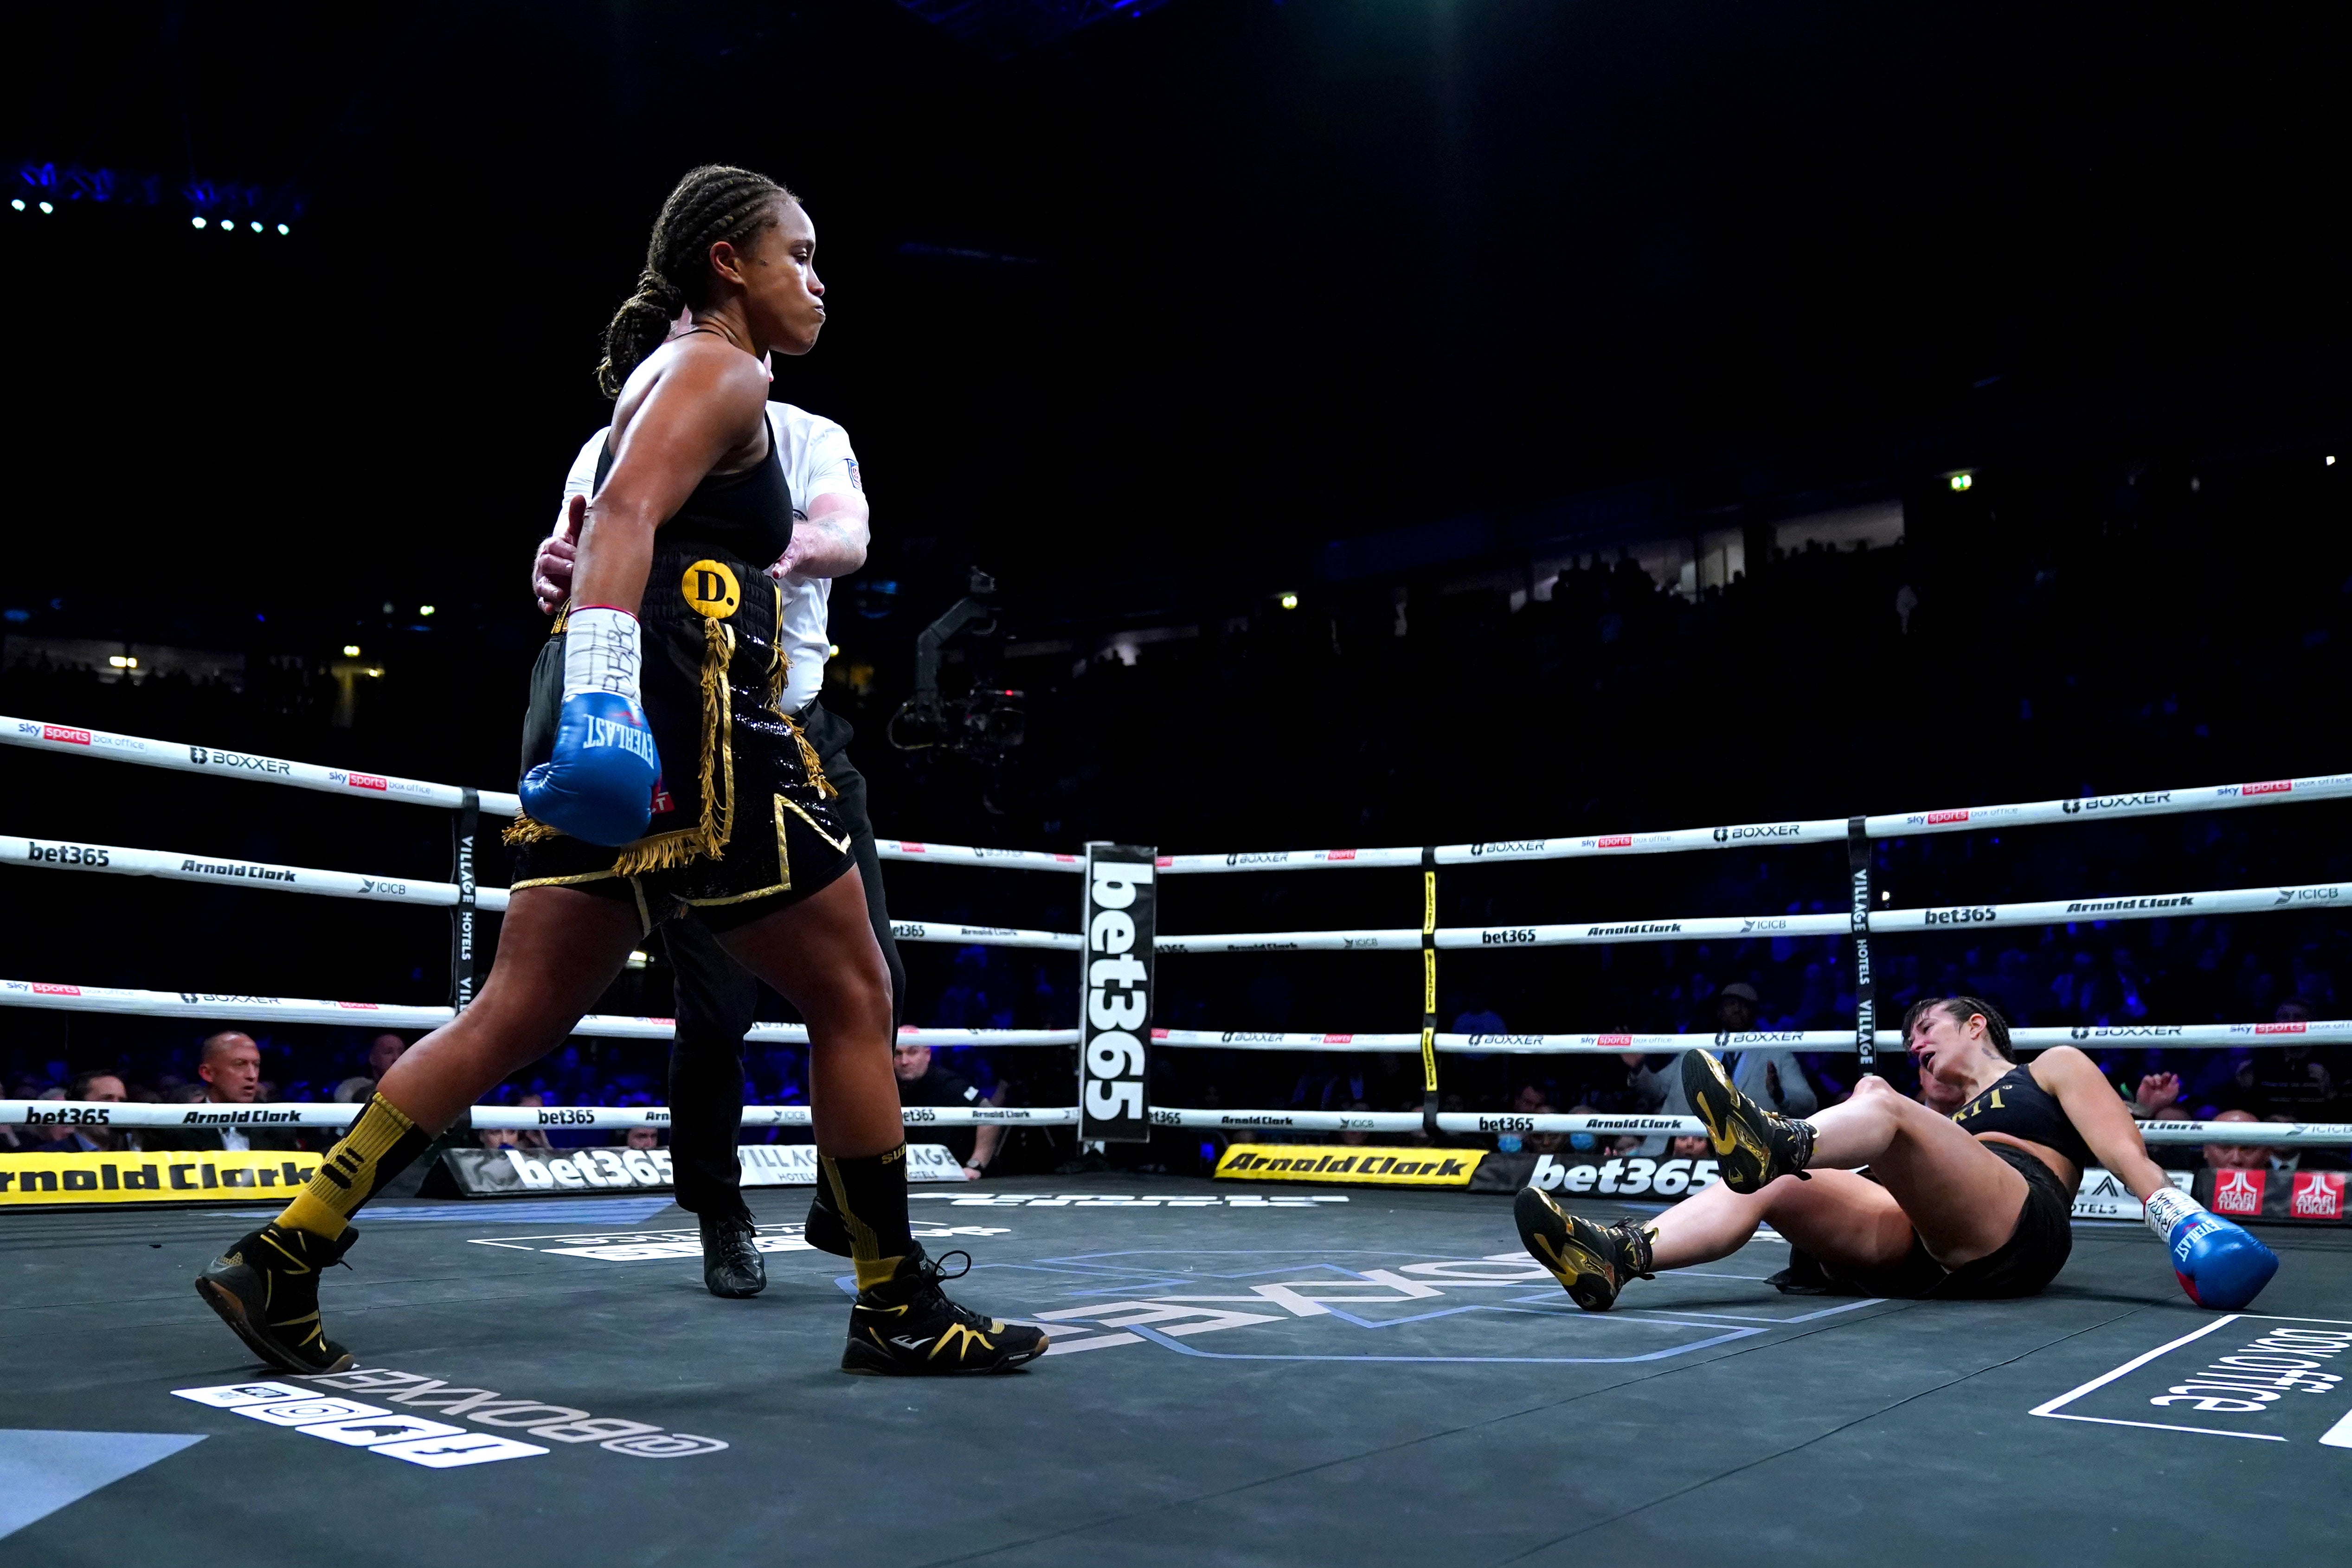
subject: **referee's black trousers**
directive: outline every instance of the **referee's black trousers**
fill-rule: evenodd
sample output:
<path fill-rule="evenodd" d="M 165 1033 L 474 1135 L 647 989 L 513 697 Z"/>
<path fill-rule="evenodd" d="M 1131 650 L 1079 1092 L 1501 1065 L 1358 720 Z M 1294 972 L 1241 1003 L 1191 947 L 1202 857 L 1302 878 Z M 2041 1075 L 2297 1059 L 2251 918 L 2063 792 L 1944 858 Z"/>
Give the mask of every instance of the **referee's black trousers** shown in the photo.
<path fill-rule="evenodd" d="M 743 1105 L 742 1039 L 754 1021 L 759 984 L 693 920 L 673 920 L 661 927 L 674 976 L 676 1034 L 669 1067 L 672 1153 L 678 1205 L 699 1215 L 743 1213 L 738 1145 Z M 855 732 L 847 721 L 814 704 L 803 723 L 839 797 L 838 804 L 849 830 L 873 928 L 887 968 L 892 990 L 894 1028 L 902 1016 L 906 973 L 887 917 L 877 847 L 867 808 L 866 782 L 845 753 Z"/>

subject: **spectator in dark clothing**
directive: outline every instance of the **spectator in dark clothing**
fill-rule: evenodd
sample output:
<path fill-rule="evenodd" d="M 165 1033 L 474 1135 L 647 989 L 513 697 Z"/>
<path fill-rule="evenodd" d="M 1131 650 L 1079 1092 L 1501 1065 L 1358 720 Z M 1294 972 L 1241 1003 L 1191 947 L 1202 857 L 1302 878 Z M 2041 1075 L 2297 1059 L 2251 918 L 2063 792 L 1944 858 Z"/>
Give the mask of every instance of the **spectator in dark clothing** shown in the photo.
<path fill-rule="evenodd" d="M 214 1108 L 253 1104 L 262 1090 L 259 1047 L 250 1037 L 239 1031 L 221 1031 L 205 1038 L 200 1047 L 198 1076 L 205 1087 L 204 1101 Z M 307 1146 L 299 1130 L 217 1126 L 160 1131 L 146 1141 L 148 1148 L 187 1151 L 299 1150 Z M 332 1129 L 319 1129 L 330 1142 L 334 1135 Z"/>
<path fill-rule="evenodd" d="M 32 1145 L 33 1152 L 59 1153 L 142 1149 L 141 1140 L 124 1130 L 93 1122 L 58 1127 L 50 1142 Z M 76 1076 L 68 1086 L 64 1099 L 77 1102 L 123 1103 L 130 1098 L 121 1077 L 106 1071 L 87 1071 Z"/>
<path fill-rule="evenodd" d="M 1000 1084 L 995 1099 L 984 1097 L 970 1079 L 935 1060 L 929 1046 L 900 1043 L 894 1047 L 893 1061 L 903 1107 L 959 1107 L 1002 1103 L 1003 1089 Z M 972 1129 L 944 1129 L 944 1142 L 961 1162 L 966 1180 L 979 1179 L 993 1159 L 1004 1135 L 1002 1124 L 984 1124 Z"/>

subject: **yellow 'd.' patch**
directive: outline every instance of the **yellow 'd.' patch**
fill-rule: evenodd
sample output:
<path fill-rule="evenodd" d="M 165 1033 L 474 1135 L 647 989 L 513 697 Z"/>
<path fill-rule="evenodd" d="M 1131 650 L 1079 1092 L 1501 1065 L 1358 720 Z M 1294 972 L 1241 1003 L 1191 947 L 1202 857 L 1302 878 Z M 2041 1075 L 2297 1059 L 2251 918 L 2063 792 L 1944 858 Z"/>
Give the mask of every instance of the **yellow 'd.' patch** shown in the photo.
<path fill-rule="evenodd" d="M 1213 1172 L 1216 1178 L 1230 1179 L 1435 1186 L 1466 1186 L 1483 1157 L 1483 1151 L 1337 1146 L 1234 1144 L 1225 1151 Z"/>
<path fill-rule="evenodd" d="M 730 567 L 719 562 L 706 559 L 693 563 L 683 575 L 681 588 L 684 598 L 692 609 L 710 619 L 727 619 L 741 605 L 740 583 Z"/>
<path fill-rule="evenodd" d="M 231 1201 L 253 1203 L 277 1193 L 299 1192 L 320 1165 L 319 1154 L 297 1152 L 211 1150 L 144 1153 L 136 1151 L 58 1153 L 12 1153 L 0 1156 L 0 1206 Z"/>

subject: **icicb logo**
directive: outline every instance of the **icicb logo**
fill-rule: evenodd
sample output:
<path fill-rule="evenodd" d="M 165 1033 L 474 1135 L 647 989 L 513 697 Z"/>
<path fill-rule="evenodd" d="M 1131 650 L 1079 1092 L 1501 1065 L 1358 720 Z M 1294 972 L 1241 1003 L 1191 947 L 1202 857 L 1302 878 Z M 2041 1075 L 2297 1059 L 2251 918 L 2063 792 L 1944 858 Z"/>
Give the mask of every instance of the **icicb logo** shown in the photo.
<path fill-rule="evenodd" d="M 709 619 L 727 619 L 741 605 L 740 587 L 731 569 L 720 562 L 705 559 L 688 567 L 682 579 L 681 593 L 690 607 Z"/>

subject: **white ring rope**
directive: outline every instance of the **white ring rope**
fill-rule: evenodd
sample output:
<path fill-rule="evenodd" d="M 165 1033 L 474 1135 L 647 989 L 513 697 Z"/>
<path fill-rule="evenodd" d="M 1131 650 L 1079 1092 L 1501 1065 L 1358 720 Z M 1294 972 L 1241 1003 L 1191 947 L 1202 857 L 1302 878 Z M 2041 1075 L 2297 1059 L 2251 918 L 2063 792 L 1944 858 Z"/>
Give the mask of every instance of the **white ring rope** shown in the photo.
<path fill-rule="evenodd" d="M 131 1129 L 346 1127 L 363 1107 L 341 1103 L 275 1103 L 236 1106 L 0 1100 L 0 1124 L 98 1125 Z M 1156 1126 L 1200 1130 L 1409 1132 L 1422 1130 L 1423 1115 L 1416 1111 L 1205 1110 L 1154 1108 L 1150 1118 Z M 1436 1119 L 1440 1132 L 1701 1136 L 1706 1127 L 1696 1118 L 1589 1113 L 1532 1114 L 1440 1112 Z M 2352 1124 L 2149 1121 L 2137 1123 L 2146 1143 L 2166 1145 L 2219 1143 L 2243 1147 L 2352 1143 Z M 671 1111 L 666 1107 L 544 1107 L 476 1106 L 456 1125 L 488 1131 L 593 1131 L 671 1126 Z M 905 1125 L 951 1127 L 983 1125 L 1069 1126 L 1078 1122 L 1077 1108 L 905 1107 Z M 750 1128 L 812 1126 L 807 1106 L 746 1105 L 741 1125 Z"/>
<path fill-rule="evenodd" d="M 347 1127 L 365 1107 L 358 1104 L 299 1102 L 233 1105 L 0 1100 L 0 1124 L 98 1125 L 131 1129 Z M 671 1112 L 667 1107 L 553 1107 L 475 1106 L 453 1126 L 491 1131 L 586 1131 L 671 1126 Z M 905 1125 L 954 1127 L 996 1124 L 1065 1126 L 1077 1122 L 1077 1108 L 1006 1108 L 984 1106 L 945 1108 L 907 1107 L 901 1111 Z M 752 1128 L 813 1126 L 809 1106 L 755 1104 L 743 1107 L 742 1126 Z"/>
<path fill-rule="evenodd" d="M 1525 861 L 1852 840 L 1853 828 L 1873 838 L 2185 813 L 2352 796 L 2352 773 L 2125 795 L 1866 816 L 1406 848 L 1297 850 L 1159 857 L 1162 874 Z M 2352 883 L 2326 883 L 2176 894 L 1760 917 L 1711 917 L 1436 930 L 1431 942 L 1441 950 L 1919 931 L 2331 908 L 2352 902 Z M 448 808 L 463 808 L 468 793 L 460 787 L 0 716 L 0 742 L 51 752 Z M 25 838 L 0 842 L 0 861 L 448 907 L 461 902 L 457 884 L 377 878 L 253 861 Z M 454 1009 L 0 982 L 0 1005 L 178 1016 L 433 1027 L 454 1016 Z M 1847 1031 L 1803 1031 L 1726 1037 L 1658 1035 L 1436 1035 L 1436 1049 L 1468 1054 L 1591 1054 L 1681 1049 L 1696 1043 L 1856 1052 Z M 60 1121 L 67 1111 L 121 1126 L 253 1125 L 346 1126 L 359 1108 L 338 1105 L 244 1107 L 231 1114 L 180 1106 L 0 1101 L 0 1121 Z M 2019 1029 L 2011 1037 L 2021 1047 L 2104 1041 L 2204 1047 L 2352 1038 L 2352 1023 Z M 1157 936 L 1159 952 L 1420 950 L 1423 933 L 1411 929 Z M 1150 1112 L 1154 1125 L 1188 1128 L 1406 1131 L 1424 1126 L 1423 1113 L 1160 1110 Z M 1568 1114 L 1521 1116 L 1436 1112 L 1440 1131 L 1703 1133 L 1696 1119 Z M 1154 1030 L 1157 1042 L 1180 1047 L 1323 1051 L 1416 1051 L 1421 1037 Z M 2143 1123 L 2148 1143 L 2284 1144 L 2352 1141 L 2352 1123 Z M 667 1126 L 667 1108 L 475 1108 L 471 1125 L 485 1128 Z M 883 859 L 1082 872 L 1082 856 L 890 840 L 877 846 Z M 895 921 L 896 940 L 1080 951 L 1079 934 Z M 909 1108 L 908 1121 L 951 1126 L 990 1121 L 1076 1125 L 1076 1109 L 1023 1110 Z M 1074 1045 L 1077 1031 L 904 1030 L 899 1037 L 932 1044 Z M 599 1016 L 582 1019 L 575 1035 L 660 1039 L 675 1033 L 669 1020 Z M 808 1126 L 807 1107 L 746 1107 L 745 1126 Z M 520 805 L 511 793 L 474 792 L 480 812 L 513 816 Z M 805 1042 L 799 1026 L 755 1025 L 751 1039 Z M 502 910 L 506 889 L 478 889 L 478 908 Z M 1899 1032 L 1876 1031 L 1878 1045 L 1900 1046 Z"/>
<path fill-rule="evenodd" d="M 0 743 L 188 772 L 230 776 L 341 794 L 455 808 L 464 804 L 460 786 L 325 767 L 232 750 L 207 748 L 0 715 Z M 1861 819 L 1865 836 L 1877 838 L 2266 805 L 2352 795 L 2352 773 L 2028 803 L 1874 815 Z M 1439 846 L 1433 850 L 1436 864 L 1448 865 L 1844 841 L 1850 826 L 1843 819 L 1811 819 L 1708 827 Z M 1160 857 L 1160 869 L 1171 874 L 1343 867 L 1413 866 L 1423 864 L 1423 849 L 1397 848 L 1252 851 Z M 885 839 L 878 846 L 882 858 L 1073 872 L 1084 871 L 1083 856 Z M 479 791 L 478 808 L 493 816 L 517 816 L 520 803 L 512 793 Z"/>
<path fill-rule="evenodd" d="M 0 864 L 163 879 L 450 908 L 460 900 L 457 885 L 120 847 L 16 837 L 0 839 Z M 2274 911 L 2300 908 L 2352 907 L 2352 883 L 2323 883 L 2168 894 L 1875 910 L 1869 916 L 1872 934 Z M 1443 951 L 1606 943 L 1848 934 L 1853 928 L 1851 915 L 1838 912 L 1748 917 L 1711 917 L 1439 929 L 1433 942 Z M 1160 934 L 1154 947 L 1161 953 L 1225 953 L 1264 952 L 1419 951 L 1422 933 L 1410 928 L 1259 933 Z M 893 921 L 893 937 L 898 941 L 1071 951 L 1083 947 L 1080 934 L 917 921 Z M 508 889 L 480 888 L 478 906 L 494 913 L 507 908 Z"/>
<path fill-rule="evenodd" d="M 1531 1114 L 1441 1112 L 1435 1118 L 1439 1131 L 1453 1134 L 1563 1133 L 1649 1136 L 1705 1136 L 1706 1125 L 1693 1117 L 1585 1113 Z M 1150 1113 L 1153 1125 L 1197 1130 L 1327 1131 L 1419 1131 L 1424 1123 L 1420 1111 L 1216 1110 L 1155 1108 Z M 2257 1145 L 2352 1144 L 2352 1124 L 2152 1121 L 2136 1122 L 2146 1143 Z"/>
<path fill-rule="evenodd" d="M 1827 1054 L 1856 1054 L 1859 1047 L 1853 1029 L 1720 1033 L 1485 1034 L 1435 1033 L 1433 1042 L 1439 1052 L 1477 1055 L 1603 1055 L 1674 1053 L 1696 1046 L 1715 1050 L 1781 1049 Z M 2126 1045 L 2153 1047 L 2245 1047 L 2352 1041 L 2352 1020 L 2281 1023 L 2011 1028 L 2009 1037 L 2016 1048 L 2042 1049 L 2063 1045 Z M 1418 1054 L 1421 1043 L 1418 1033 L 1329 1034 L 1154 1029 L 1153 1044 L 1177 1047 L 1333 1053 Z M 1877 1030 L 1874 1043 L 1882 1050 L 1900 1050 L 1905 1041 L 1900 1030 Z"/>
<path fill-rule="evenodd" d="M 115 846 L 14 837 L 0 839 L 0 862 L 42 868 L 145 877 L 324 896 L 454 907 L 460 900 L 457 883 L 379 877 L 235 858 L 219 858 Z M 894 939 L 908 942 L 1078 951 L 1082 944 L 1078 934 L 914 921 L 893 921 Z M 481 886 L 476 890 L 478 909 L 500 913 L 509 907 L 509 889 Z"/>
<path fill-rule="evenodd" d="M 2154 895 L 1875 910 L 1868 918 L 1868 934 L 2173 918 L 2352 906 L 2352 883 L 2323 883 Z M 1433 945 L 1443 951 L 1851 934 L 1856 928 L 1852 915 L 1843 912 L 1748 917 L 1705 917 L 1438 929 Z M 1395 929 L 1155 936 L 1156 952 L 1224 953 L 1261 952 L 1420 951 L 1423 933 L 1408 927 Z"/>
<path fill-rule="evenodd" d="M 263 1018 L 283 1024 L 320 1024 L 394 1029 L 432 1029 L 450 1022 L 456 1012 L 448 1006 L 418 1006 L 237 994 L 182 993 L 0 980 L 0 1005 L 132 1016 L 198 1018 L 236 1022 Z M 1008 1047 L 1076 1046 L 1077 1029 L 974 1029 L 908 1026 L 900 1028 L 897 1039 L 905 1045 Z M 576 1037 L 665 1040 L 675 1037 L 674 1020 L 662 1017 L 592 1015 L 583 1017 L 571 1031 Z M 752 1025 L 745 1038 L 761 1043 L 806 1044 L 805 1026 L 768 1021 Z"/>
<path fill-rule="evenodd" d="M 263 782 L 371 799 L 458 809 L 464 803 L 464 790 L 458 786 L 289 761 L 238 750 L 195 746 L 0 715 L 0 743 L 192 773 Z M 512 793 L 477 791 L 478 809 L 490 816 L 514 816 L 520 813 L 520 799 Z"/>
<path fill-rule="evenodd" d="M 20 864 L 37 868 L 146 877 L 333 897 L 452 907 L 460 901 L 457 884 L 433 880 L 377 877 L 236 858 L 225 858 L 54 839 L 13 837 L 0 839 L 0 864 Z M 480 887 L 476 890 L 478 909 L 502 912 L 508 906 L 508 889 Z"/>

